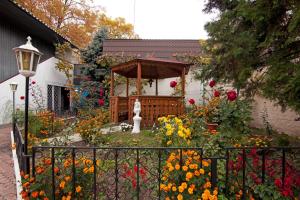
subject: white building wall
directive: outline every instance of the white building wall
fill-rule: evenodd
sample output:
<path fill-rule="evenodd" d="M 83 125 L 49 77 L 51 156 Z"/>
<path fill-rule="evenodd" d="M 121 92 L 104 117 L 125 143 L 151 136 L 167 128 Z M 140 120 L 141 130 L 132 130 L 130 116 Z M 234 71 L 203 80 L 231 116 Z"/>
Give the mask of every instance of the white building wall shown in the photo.
<path fill-rule="evenodd" d="M 21 96 L 25 96 L 25 77 L 20 74 L 11 78 L 0 84 L 0 124 L 5 124 L 11 122 L 12 104 L 12 93 L 9 84 L 12 82 L 18 82 L 18 87 L 16 93 L 16 107 L 21 109 L 24 107 L 25 101 L 20 99 Z M 41 88 L 43 99 L 44 97 L 44 103 L 45 109 L 47 106 L 47 85 L 65 86 L 67 80 L 66 76 L 61 72 L 55 69 L 55 66 L 58 61 L 55 57 L 51 57 L 38 65 L 36 75 L 30 78 L 30 82 L 35 81 L 37 85 Z M 35 109 L 36 105 L 33 103 L 31 94 L 29 92 L 29 97 L 30 109 Z"/>

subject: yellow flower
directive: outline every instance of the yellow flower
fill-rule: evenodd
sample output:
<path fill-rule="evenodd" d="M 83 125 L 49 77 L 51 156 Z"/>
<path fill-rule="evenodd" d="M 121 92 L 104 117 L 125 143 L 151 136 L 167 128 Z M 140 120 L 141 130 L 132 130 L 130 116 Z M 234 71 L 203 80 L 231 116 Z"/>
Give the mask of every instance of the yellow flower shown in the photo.
<path fill-rule="evenodd" d="M 178 193 L 177 200 L 183 200 L 183 197 L 180 193 L 179 195 Z"/>
<path fill-rule="evenodd" d="M 172 189 L 172 191 L 176 192 L 177 190 L 176 186 L 173 186 Z"/>
<path fill-rule="evenodd" d="M 168 130 L 166 133 L 167 136 L 171 136 L 173 132 L 172 130 Z"/>
<path fill-rule="evenodd" d="M 181 194 L 183 192 L 185 188 L 183 186 L 179 186 L 178 189 L 178 190 Z"/>
<path fill-rule="evenodd" d="M 79 193 L 81 192 L 82 188 L 81 186 L 77 186 L 76 188 L 76 192 Z"/>
<path fill-rule="evenodd" d="M 167 145 L 173 144 L 172 143 L 172 141 L 170 139 L 167 143 Z"/>
<path fill-rule="evenodd" d="M 189 188 L 188 191 L 189 194 L 193 194 L 193 188 Z"/>
<path fill-rule="evenodd" d="M 204 169 L 200 168 L 202 169 L 199 170 L 200 174 L 204 174 L 205 173 Z"/>
<path fill-rule="evenodd" d="M 193 173 L 189 172 L 186 173 L 186 178 L 189 179 L 191 179 L 193 177 Z"/>
<path fill-rule="evenodd" d="M 184 182 L 181 184 L 182 188 L 183 186 L 185 190 L 187 187 L 187 183 L 185 182 Z"/>

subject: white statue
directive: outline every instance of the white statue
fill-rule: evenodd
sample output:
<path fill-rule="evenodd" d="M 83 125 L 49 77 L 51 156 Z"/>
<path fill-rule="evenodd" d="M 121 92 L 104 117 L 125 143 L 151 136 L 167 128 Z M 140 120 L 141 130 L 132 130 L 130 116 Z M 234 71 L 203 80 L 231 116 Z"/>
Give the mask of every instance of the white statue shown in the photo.
<path fill-rule="evenodd" d="M 134 124 L 133 128 L 132 133 L 140 133 L 140 123 L 142 118 L 139 116 L 141 111 L 141 105 L 138 99 L 137 98 L 134 104 L 134 108 L 133 113 L 134 111 L 135 115 L 133 118 Z"/>

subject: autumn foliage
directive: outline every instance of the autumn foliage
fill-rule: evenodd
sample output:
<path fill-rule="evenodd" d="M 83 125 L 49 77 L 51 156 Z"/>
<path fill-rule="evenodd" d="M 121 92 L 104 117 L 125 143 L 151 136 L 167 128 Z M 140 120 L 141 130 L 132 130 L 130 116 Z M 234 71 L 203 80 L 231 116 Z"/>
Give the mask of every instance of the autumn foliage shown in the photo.
<path fill-rule="evenodd" d="M 19 5 L 25 8 L 36 17 L 53 29 L 62 35 L 80 48 L 84 48 L 90 41 L 93 36 L 93 33 L 101 27 L 106 26 L 109 30 L 109 38 L 134 38 L 138 37 L 134 33 L 132 24 L 126 23 L 125 19 L 121 18 L 112 19 L 112 18 L 106 16 L 104 12 L 99 8 L 93 6 L 91 0 L 53 0 L 49 1 L 41 0 L 15 0 Z"/>

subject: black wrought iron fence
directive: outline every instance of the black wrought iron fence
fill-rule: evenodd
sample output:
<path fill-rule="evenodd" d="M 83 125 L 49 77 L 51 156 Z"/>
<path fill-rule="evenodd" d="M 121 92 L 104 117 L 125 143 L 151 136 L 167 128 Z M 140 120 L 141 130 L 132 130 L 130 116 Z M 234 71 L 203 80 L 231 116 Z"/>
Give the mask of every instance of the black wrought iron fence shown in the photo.
<path fill-rule="evenodd" d="M 32 175 L 46 191 L 50 199 L 58 199 L 64 196 L 71 196 L 76 199 L 164 199 L 179 194 L 195 195 L 189 199 L 200 197 L 207 188 L 212 193 L 223 194 L 228 197 L 245 199 L 252 195 L 255 186 L 265 184 L 274 185 L 281 192 L 286 190 L 290 192 L 289 196 L 296 195 L 300 187 L 300 147 L 251 147 L 237 148 L 229 147 L 224 149 L 219 156 L 205 156 L 206 152 L 201 148 L 180 148 L 104 147 L 72 147 L 41 146 L 32 148 Z"/>

